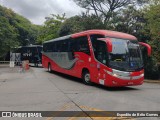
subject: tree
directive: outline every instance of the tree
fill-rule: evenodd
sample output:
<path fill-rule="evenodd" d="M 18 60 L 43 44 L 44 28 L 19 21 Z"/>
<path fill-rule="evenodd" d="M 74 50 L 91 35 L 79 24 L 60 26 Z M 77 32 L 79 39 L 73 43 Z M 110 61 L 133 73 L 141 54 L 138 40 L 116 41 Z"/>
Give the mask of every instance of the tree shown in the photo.
<path fill-rule="evenodd" d="M 28 41 L 25 40 L 28 39 L 30 40 L 30 43 L 34 44 L 38 34 L 37 35 L 39 27 L 35 25 L 34 25 L 28 20 L 22 16 L 19 15 L 15 13 L 10 9 L 8 9 L 4 7 L 0 6 L 0 59 L 2 60 L 10 49 L 16 47 L 20 46 L 19 45 L 23 46 L 28 44 Z"/>
<path fill-rule="evenodd" d="M 144 28 L 146 21 L 146 20 L 144 16 L 145 13 L 140 9 L 136 9 L 136 7 L 132 5 L 130 6 L 129 6 L 125 8 L 121 9 L 121 10 L 114 13 L 115 14 L 113 18 L 109 21 L 108 28 L 112 28 L 113 30 L 120 31 L 126 33 L 131 34 L 135 36 L 141 41 L 146 41 L 144 40 L 150 39 L 148 35 L 147 34 L 143 34 L 145 33 Z"/>
<path fill-rule="evenodd" d="M 137 5 L 141 6 L 148 2 L 147 0 L 73 0 L 77 5 L 85 9 L 89 12 L 90 11 L 94 11 L 94 12 L 97 17 L 99 16 L 103 17 L 104 23 L 108 23 L 109 21 L 113 16 L 114 12 L 115 12 L 121 9 L 122 8 L 127 6 L 130 5 L 139 6 Z"/>
<path fill-rule="evenodd" d="M 72 34 L 78 32 L 85 31 L 83 30 L 98 29 L 105 29 L 105 27 L 103 23 L 101 18 L 99 17 L 97 17 L 93 14 L 89 15 L 89 14 L 82 13 L 82 14 L 78 16 L 79 15 L 70 18 L 64 21 L 64 22 L 60 28 L 59 33 L 60 37 L 61 36 Z"/>
<path fill-rule="evenodd" d="M 8 51 L 12 48 L 17 46 L 18 44 L 18 38 L 17 40 L 18 35 L 16 29 L 14 27 L 10 26 L 9 22 L 8 21 L 5 17 L 1 16 L 0 17 L 0 29 L 1 27 L 0 32 L 0 59 L 4 58 Z"/>
<path fill-rule="evenodd" d="M 130 4 L 130 0 L 73 0 L 77 3 L 76 4 L 83 8 L 87 9 L 88 11 L 93 10 L 94 10 L 96 16 L 98 17 L 99 15 L 103 17 L 104 18 L 104 22 L 108 22 L 112 16 L 113 12 L 117 9 L 127 5 Z"/>
<path fill-rule="evenodd" d="M 59 36 L 63 36 L 71 34 L 85 30 L 84 29 L 84 28 L 81 21 L 82 20 L 80 16 L 76 16 L 72 17 L 68 19 L 67 18 L 61 26 L 59 30 Z"/>
<path fill-rule="evenodd" d="M 43 27 L 41 27 L 40 33 L 38 38 L 37 43 L 41 44 L 45 41 L 59 37 L 58 30 L 59 32 L 60 27 L 64 21 L 66 19 L 65 14 L 59 15 L 51 14 L 51 17 L 47 17 L 45 18 L 46 20 Z"/>
<path fill-rule="evenodd" d="M 148 31 L 148 35 L 149 33 L 151 37 L 151 41 L 149 42 L 152 46 L 153 56 L 156 60 L 156 61 L 160 62 L 160 11 L 159 13 L 160 9 L 160 1 L 156 0 L 150 0 L 152 1 L 149 7 L 148 6 L 145 10 L 146 14 L 145 12 L 145 18 L 147 19 L 146 30 Z"/>
<path fill-rule="evenodd" d="M 152 56 L 150 57 L 148 57 L 144 54 L 145 73 L 145 77 L 152 79 L 159 79 L 160 75 L 159 76 L 160 70 L 159 72 L 157 62 L 160 61 L 160 18 L 160 12 L 159 14 L 160 8 L 160 1 L 158 0 L 150 0 L 148 5 L 143 9 L 144 12 L 145 24 L 143 28 L 143 33 L 144 35 L 149 37 L 150 39 L 149 38 L 146 42 L 150 44 L 152 48 Z"/>
<path fill-rule="evenodd" d="M 12 25 L 17 29 L 18 33 L 19 34 L 18 39 L 21 45 L 24 46 L 30 44 L 35 44 L 35 42 L 37 38 L 39 27 L 37 25 L 33 25 L 29 20 L 17 14 L 15 14 L 12 16 L 13 17 L 9 19 L 11 25 Z M 30 41 L 25 41 L 28 39 Z"/>

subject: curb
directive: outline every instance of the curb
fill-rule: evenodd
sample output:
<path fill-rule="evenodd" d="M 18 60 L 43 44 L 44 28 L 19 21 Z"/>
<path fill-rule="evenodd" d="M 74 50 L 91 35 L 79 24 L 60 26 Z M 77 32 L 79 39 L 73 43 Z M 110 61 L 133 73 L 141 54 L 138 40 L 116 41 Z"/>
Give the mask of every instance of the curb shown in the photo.
<path fill-rule="evenodd" d="M 160 85 L 160 80 L 144 80 L 144 82 L 149 83 L 159 83 Z"/>

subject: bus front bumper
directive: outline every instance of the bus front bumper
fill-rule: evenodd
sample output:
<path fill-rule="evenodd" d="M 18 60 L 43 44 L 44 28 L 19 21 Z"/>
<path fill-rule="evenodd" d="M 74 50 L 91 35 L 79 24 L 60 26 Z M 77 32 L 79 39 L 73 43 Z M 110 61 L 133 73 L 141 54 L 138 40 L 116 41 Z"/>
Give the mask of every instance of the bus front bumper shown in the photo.
<path fill-rule="evenodd" d="M 142 70 L 143 71 L 134 72 L 132 75 L 131 73 L 127 76 L 120 75 L 116 74 L 113 72 L 106 72 L 108 73 L 107 78 L 105 81 L 105 86 L 114 87 L 130 86 L 141 85 L 143 84 L 144 78 L 144 71 Z"/>

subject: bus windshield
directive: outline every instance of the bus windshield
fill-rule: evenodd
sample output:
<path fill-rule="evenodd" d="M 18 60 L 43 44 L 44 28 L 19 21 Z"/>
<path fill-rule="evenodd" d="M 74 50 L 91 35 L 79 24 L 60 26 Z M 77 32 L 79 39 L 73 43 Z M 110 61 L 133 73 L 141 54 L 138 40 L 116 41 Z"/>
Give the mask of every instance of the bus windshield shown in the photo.
<path fill-rule="evenodd" d="M 112 51 L 113 52 L 109 53 L 109 59 L 108 63 L 111 68 L 124 71 L 132 71 L 141 70 L 143 67 L 143 63 L 141 51 L 139 46 L 138 41 L 132 40 L 128 40 L 115 38 L 111 38 L 112 44 Z"/>

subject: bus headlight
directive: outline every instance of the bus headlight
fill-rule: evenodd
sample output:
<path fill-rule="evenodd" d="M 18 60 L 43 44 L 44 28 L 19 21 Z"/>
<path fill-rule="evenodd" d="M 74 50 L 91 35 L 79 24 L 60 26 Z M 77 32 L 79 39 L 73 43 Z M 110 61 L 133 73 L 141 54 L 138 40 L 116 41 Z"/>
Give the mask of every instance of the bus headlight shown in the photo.
<path fill-rule="evenodd" d="M 117 74 L 113 74 L 114 77 L 118 77 L 118 75 Z"/>
<path fill-rule="evenodd" d="M 120 79 L 126 80 L 130 80 L 131 78 L 131 76 L 130 75 L 126 76 L 115 74 L 117 73 L 111 72 L 106 70 L 107 73 L 112 76 Z"/>
<path fill-rule="evenodd" d="M 106 70 L 104 71 L 110 75 L 113 75 L 113 73 L 109 71 Z"/>

